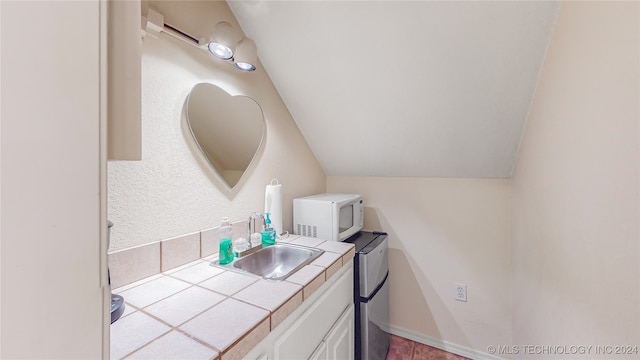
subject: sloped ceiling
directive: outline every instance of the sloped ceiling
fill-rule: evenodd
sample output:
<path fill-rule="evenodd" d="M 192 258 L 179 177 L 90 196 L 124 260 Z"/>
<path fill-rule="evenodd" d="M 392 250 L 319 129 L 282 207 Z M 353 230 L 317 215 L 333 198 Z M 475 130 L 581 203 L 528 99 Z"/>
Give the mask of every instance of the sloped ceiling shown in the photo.
<path fill-rule="evenodd" d="M 449 1 L 230 1 L 229 5 L 246 34 L 256 42 L 260 59 L 327 176 L 506 177 L 511 175 L 522 133 L 557 13 L 558 3 L 545 1 L 456 2 Z"/>

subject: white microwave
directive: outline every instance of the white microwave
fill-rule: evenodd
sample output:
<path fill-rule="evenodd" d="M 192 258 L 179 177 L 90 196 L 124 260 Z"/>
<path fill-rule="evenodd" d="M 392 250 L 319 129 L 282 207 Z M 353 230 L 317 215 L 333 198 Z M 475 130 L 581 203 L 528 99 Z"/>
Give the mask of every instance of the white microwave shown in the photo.
<path fill-rule="evenodd" d="M 364 208 L 362 196 L 357 194 L 348 194 L 326 193 L 293 199 L 293 222 L 294 234 L 334 241 L 342 241 L 361 230 L 363 226 L 364 212 Z"/>

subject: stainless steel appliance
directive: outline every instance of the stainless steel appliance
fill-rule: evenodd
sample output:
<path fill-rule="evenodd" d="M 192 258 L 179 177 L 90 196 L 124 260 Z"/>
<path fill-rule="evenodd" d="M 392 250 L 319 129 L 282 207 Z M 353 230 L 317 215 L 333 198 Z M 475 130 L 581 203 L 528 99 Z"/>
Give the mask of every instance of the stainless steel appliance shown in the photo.
<path fill-rule="evenodd" d="M 354 244 L 356 253 L 354 261 L 354 288 L 355 318 L 355 360 L 385 360 L 389 347 L 389 317 L 388 242 L 386 233 L 361 231 L 344 241 Z"/>

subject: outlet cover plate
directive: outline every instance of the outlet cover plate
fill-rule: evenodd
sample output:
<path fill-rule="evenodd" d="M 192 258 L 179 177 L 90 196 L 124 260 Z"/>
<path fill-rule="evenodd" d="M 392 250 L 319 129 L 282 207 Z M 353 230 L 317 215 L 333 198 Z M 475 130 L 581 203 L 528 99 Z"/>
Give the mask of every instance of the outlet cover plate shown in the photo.
<path fill-rule="evenodd" d="M 467 300 L 467 291 L 466 284 L 462 283 L 454 283 L 454 287 L 455 291 L 454 295 L 454 299 L 460 301 L 466 302 Z"/>

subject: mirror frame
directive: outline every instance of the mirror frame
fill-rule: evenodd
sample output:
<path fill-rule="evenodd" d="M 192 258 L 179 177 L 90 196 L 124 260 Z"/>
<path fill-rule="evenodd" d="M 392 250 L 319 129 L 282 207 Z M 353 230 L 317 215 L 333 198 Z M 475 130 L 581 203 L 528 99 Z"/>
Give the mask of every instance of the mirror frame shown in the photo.
<path fill-rule="evenodd" d="M 193 85 L 185 98 L 181 114 L 181 126 L 183 135 L 188 146 L 197 162 L 203 169 L 214 185 L 229 198 L 233 198 L 238 192 L 249 176 L 255 168 L 264 151 L 267 133 L 267 128 L 263 110 L 259 103 L 251 97 L 243 94 L 233 94 L 223 87 L 217 84 L 210 82 L 200 82 Z M 263 133 L 255 152 L 247 167 L 235 185 L 231 186 L 222 176 L 206 156 L 193 132 L 189 123 L 188 112 L 188 106 L 191 93 L 196 86 L 201 84 L 205 84 L 217 87 L 226 94 L 231 97 L 245 97 L 254 102 L 260 111 L 263 128 Z"/>

